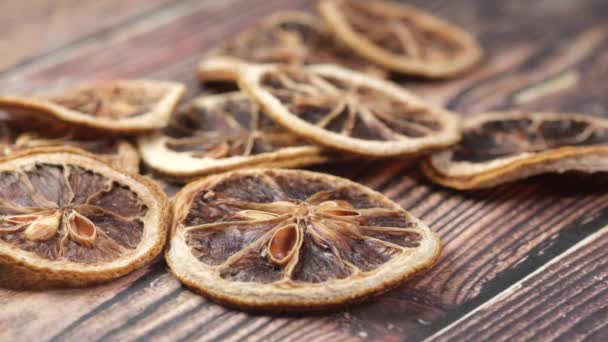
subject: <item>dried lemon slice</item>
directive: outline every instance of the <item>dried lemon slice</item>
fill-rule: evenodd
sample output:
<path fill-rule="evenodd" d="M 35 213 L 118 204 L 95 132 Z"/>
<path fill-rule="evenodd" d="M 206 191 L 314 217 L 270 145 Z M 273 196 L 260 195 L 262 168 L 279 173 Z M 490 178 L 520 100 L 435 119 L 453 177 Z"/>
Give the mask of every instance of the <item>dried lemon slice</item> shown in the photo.
<path fill-rule="evenodd" d="M 201 62 L 198 70 L 200 79 L 207 81 L 232 81 L 238 78 L 238 68 L 244 63 L 276 63 L 301 65 L 312 64 L 337 64 L 383 76 L 383 71 L 355 54 L 339 42 L 335 40 L 319 19 L 304 12 L 292 11 L 281 11 L 265 18 L 253 27 L 242 32 L 232 39 L 211 51 Z"/>
<path fill-rule="evenodd" d="M 150 262 L 161 250 L 164 244 L 170 219 L 170 213 L 166 196 L 155 183 L 143 177 L 125 174 L 89 154 L 68 148 L 44 148 L 22 152 L 0 160 L 0 281 L 3 286 L 17 287 L 31 286 L 40 287 L 63 285 L 75 286 L 104 281 L 124 275 Z"/>
<path fill-rule="evenodd" d="M 8 112 L 10 116 L 23 118 L 28 117 L 34 120 L 53 120 L 69 125 L 107 133 L 135 133 L 157 129 L 165 126 L 177 103 L 185 91 L 185 87 L 181 84 L 168 82 L 144 80 L 117 80 L 66 90 L 57 95 L 34 97 L 35 98 L 7 96 L 0 97 L 0 111 Z"/>
<path fill-rule="evenodd" d="M 139 138 L 139 146 L 145 163 L 164 176 L 177 180 L 187 180 L 201 175 L 239 168 L 263 165 L 277 167 L 294 167 L 327 161 L 330 157 L 319 147 L 310 145 L 270 119 L 242 93 L 236 92 L 218 95 L 205 96 L 193 101 L 192 105 L 174 115 L 169 126 L 161 133 Z"/>
<path fill-rule="evenodd" d="M 422 270 L 432 266 L 440 254 L 440 240 L 424 224 L 384 196 L 361 185 L 339 177 L 298 170 L 262 169 L 258 170 L 242 170 L 208 177 L 187 185 L 174 199 L 173 235 L 165 258 L 174 274 L 186 285 L 218 301 L 242 308 L 268 310 L 300 310 L 329 308 L 360 300 L 393 287 Z"/>
<path fill-rule="evenodd" d="M 103 139 L 84 140 L 71 138 L 70 133 L 66 133 L 61 131 L 54 131 L 53 127 L 46 127 L 35 132 L 28 130 L 34 127 L 22 127 L 22 124 L 0 121 L 0 156 L 6 156 L 16 152 L 34 148 L 64 146 L 82 149 L 95 154 L 115 166 L 132 173 L 136 173 L 139 171 L 140 157 L 135 147 L 125 140 Z"/>
<path fill-rule="evenodd" d="M 458 189 L 471 189 L 489 187 L 503 183 L 544 173 L 553 172 L 578 171 L 589 172 L 608 171 L 608 120 L 579 114 L 535 112 L 512 112 L 508 113 L 489 113 L 464 119 L 464 131 L 461 143 L 450 149 L 433 154 L 424 164 L 423 169 L 431 179 L 443 185 Z"/>
<path fill-rule="evenodd" d="M 317 65 L 304 68 L 295 68 L 266 65 L 258 65 L 242 69 L 240 81 L 241 86 L 275 121 L 299 135 L 308 138 L 321 145 L 343 150 L 358 154 L 378 157 L 410 154 L 455 143 L 460 137 L 459 118 L 443 109 L 434 107 L 393 83 L 332 65 Z"/>
<path fill-rule="evenodd" d="M 470 68 L 481 60 L 483 53 L 477 41 L 465 31 L 429 14 L 410 6 L 377 0 L 372 1 L 358 0 L 318 0 L 318 9 L 325 22 L 338 38 L 356 52 L 374 62 L 396 72 L 435 78 L 454 76 Z"/>

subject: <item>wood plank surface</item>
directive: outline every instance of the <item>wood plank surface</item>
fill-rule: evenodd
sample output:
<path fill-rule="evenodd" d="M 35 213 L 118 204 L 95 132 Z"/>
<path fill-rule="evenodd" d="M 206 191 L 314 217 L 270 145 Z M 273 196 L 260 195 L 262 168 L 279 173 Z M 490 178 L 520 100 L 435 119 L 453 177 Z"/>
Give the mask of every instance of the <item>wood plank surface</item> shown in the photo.
<path fill-rule="evenodd" d="M 36 292 L 0 290 L 0 340 L 8 340 L 242 340 L 374 340 L 391 341 L 424 339 L 459 319 L 528 276 L 546 264 L 588 236 L 599 245 L 594 255 L 608 256 L 608 241 L 592 234 L 608 224 L 608 175 L 548 175 L 483 191 L 456 192 L 433 185 L 422 176 L 415 163 L 396 160 L 380 162 L 358 163 L 317 167 L 318 170 L 354 179 L 383 192 L 419 217 L 442 236 L 445 250 L 437 267 L 393 291 L 365 304 L 334 313 L 298 316 L 253 315 L 225 309 L 183 288 L 168 272 L 162 260 L 117 281 L 93 288 Z M 442 104 L 464 115 L 485 111 L 518 108 L 577 111 L 608 116 L 608 27 L 606 21 L 608 3 L 604 0 L 485 1 L 481 0 L 409 1 L 460 25 L 478 35 L 487 51 L 486 62 L 472 73 L 456 80 L 431 82 L 400 77 L 397 81 L 432 101 Z M 195 65 L 208 48 L 273 11 L 288 8 L 312 9 L 309 0 L 259 0 L 195 1 L 181 0 L 167 5 L 133 22 L 122 22 L 100 37 L 87 37 L 52 54 L 41 55 L 0 75 L 1 92 L 30 92 L 88 80 L 119 77 L 149 77 L 182 81 L 189 85 L 190 97 L 203 91 L 194 77 Z M 581 308 L 552 323 L 558 325 L 588 318 L 588 311 Z M 474 336 L 483 325 L 474 325 L 459 336 Z M 582 294 L 597 289 L 580 283 Z M 566 302 L 569 291 L 562 291 L 556 295 Z M 605 292 L 606 282 L 598 281 L 596 286 Z M 602 338 L 603 329 L 588 338 Z"/>
<path fill-rule="evenodd" d="M 608 336 L 608 262 L 606 256 L 606 246 L 608 246 L 608 226 L 586 239 L 521 281 L 513 285 L 506 291 L 430 338 L 429 341 L 477 341 L 481 340 L 506 341 L 514 339 L 521 340 L 548 340 L 577 341 L 592 340 L 605 341 Z"/>
<path fill-rule="evenodd" d="M 67 0 L 29 0 L 25 1 L 0 1 L 0 11 L 3 19 L 0 23 L 0 39 L 3 47 L 0 59 L 0 73 L 17 65 L 25 65 L 33 58 L 50 53 L 54 50 L 76 42 L 88 36 L 98 36 L 115 26 L 147 16 L 161 9 L 172 0 L 115 0 L 93 1 Z"/>

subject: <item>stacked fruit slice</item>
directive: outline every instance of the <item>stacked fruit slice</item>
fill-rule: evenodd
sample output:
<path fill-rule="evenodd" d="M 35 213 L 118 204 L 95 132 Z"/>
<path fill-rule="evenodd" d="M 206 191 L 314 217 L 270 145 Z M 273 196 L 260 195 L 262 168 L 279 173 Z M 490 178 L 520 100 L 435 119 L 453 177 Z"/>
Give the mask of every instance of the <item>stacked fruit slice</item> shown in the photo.
<path fill-rule="evenodd" d="M 181 84 L 154 81 L 126 80 L 89 85 L 63 91 L 53 95 L 28 97 L 18 96 L 0 96 L 0 139 L 1 143 L 0 178 L 0 285 L 15 288 L 61 286 L 77 286 L 109 280 L 121 276 L 150 262 L 162 251 L 166 239 L 171 213 L 166 195 L 156 183 L 139 175 L 139 154 L 124 134 L 135 134 L 165 126 L 174 108 L 185 89 Z"/>
<path fill-rule="evenodd" d="M 291 11 L 282 11 L 266 17 L 253 27 L 246 30 L 209 52 L 199 65 L 198 74 L 200 79 L 206 81 L 237 81 L 239 67 L 248 63 L 261 64 L 271 63 L 299 65 L 322 64 L 339 64 L 357 70 L 382 76 L 386 74 L 383 69 L 374 65 L 363 58 L 352 55 L 352 51 L 346 46 L 335 40 L 328 29 L 318 18 L 305 12 Z"/>
<path fill-rule="evenodd" d="M 322 148 L 309 144 L 306 140 L 299 138 L 271 120 L 263 111 L 241 92 L 235 92 L 203 97 L 196 99 L 173 115 L 169 125 L 160 132 L 142 137 L 139 141 L 140 150 L 145 162 L 164 177 L 177 181 L 190 179 L 202 175 L 251 166 L 261 165 L 276 167 L 294 167 L 327 161 L 331 158 Z"/>

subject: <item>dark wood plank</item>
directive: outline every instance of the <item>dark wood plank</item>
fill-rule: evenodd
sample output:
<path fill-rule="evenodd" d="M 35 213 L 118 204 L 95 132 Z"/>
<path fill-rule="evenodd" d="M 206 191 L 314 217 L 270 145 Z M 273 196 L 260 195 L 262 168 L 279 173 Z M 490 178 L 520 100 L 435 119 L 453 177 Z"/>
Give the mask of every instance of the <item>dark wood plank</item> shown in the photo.
<path fill-rule="evenodd" d="M 418 340 L 435 332 L 501 292 L 576 243 L 608 223 L 607 175 L 588 176 L 576 175 L 540 177 L 490 190 L 462 193 L 440 188 L 426 181 L 414 164 L 397 160 L 364 164 L 359 163 L 316 168 L 357 180 L 383 192 L 420 217 L 441 235 L 445 244 L 443 256 L 436 268 L 388 294 L 366 304 L 328 315 L 293 317 L 250 315 L 222 308 L 184 289 L 167 272 L 163 261 L 113 283 L 89 289 L 43 292 L 24 292 L 0 291 L 0 303 L 9 308 L 4 315 L 12 326 L 1 334 L 14 338 L 31 339 L 43 333 L 58 340 L 113 339 L 213 339 L 238 340 L 245 337 L 251 340 L 322 340 L 333 339 Z M 606 88 L 601 85 L 608 75 L 606 49 L 608 30 L 604 23 L 608 8 L 604 0 L 530 2 L 523 0 L 492 2 L 480 0 L 455 1 L 435 0 L 418 3 L 478 34 L 489 53 L 487 63 L 462 79 L 440 82 L 400 79 L 403 84 L 428 98 L 465 114 L 494 109 L 517 107 L 564 109 L 607 115 Z M 188 83 L 192 94 L 199 92 L 193 70 L 206 49 L 266 14 L 281 8 L 306 8 L 310 2 L 270 0 L 261 2 L 230 0 L 193 2 L 161 16 L 154 16 L 98 40 L 87 41 L 50 58 L 43 58 L 0 80 L 1 89 L 28 91 L 84 80 L 117 77 L 151 77 L 178 80 Z"/>
<path fill-rule="evenodd" d="M 0 58 L 0 72 L 6 69 L 26 62 L 39 55 L 44 54 L 89 35 L 93 35 L 130 20 L 138 16 L 147 14 L 151 11 L 158 10 L 174 0 L 117 0 L 95 1 L 63 0 L 48 1 L 44 0 L 30 0 L 26 1 L 0 1 L 0 11 L 3 15 L 0 24 L 0 39 L 3 45 L 2 54 Z"/>
<path fill-rule="evenodd" d="M 608 242 L 608 226 L 586 239 L 521 281 L 440 332 L 430 338 L 429 341 L 507 341 L 511 340 L 546 341 L 550 340 L 567 341 L 608 341 L 608 260 L 607 256 Z"/>

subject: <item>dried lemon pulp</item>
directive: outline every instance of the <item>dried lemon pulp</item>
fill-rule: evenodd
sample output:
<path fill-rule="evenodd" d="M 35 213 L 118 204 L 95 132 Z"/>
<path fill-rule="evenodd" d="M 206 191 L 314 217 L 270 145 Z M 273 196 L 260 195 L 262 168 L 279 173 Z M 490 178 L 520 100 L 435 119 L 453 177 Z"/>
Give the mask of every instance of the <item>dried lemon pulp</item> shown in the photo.
<path fill-rule="evenodd" d="M 236 171 L 204 178 L 185 187 L 175 198 L 173 232 L 166 258 L 173 273 L 185 284 L 216 300 L 243 308 L 270 310 L 299 310 L 327 308 L 363 299 L 373 294 L 389 289 L 434 263 L 439 255 L 440 247 L 439 238 L 420 221 L 380 194 L 348 180 L 324 174 L 297 170 L 259 169 Z"/>
<path fill-rule="evenodd" d="M 403 73 L 437 78 L 454 76 L 470 68 L 482 59 L 482 50 L 476 40 L 467 32 L 438 18 L 413 7 L 388 1 L 344 0 L 318 0 L 318 9 L 329 29 L 343 42 L 355 52 L 376 63 L 391 70 Z"/>
<path fill-rule="evenodd" d="M 469 189 L 489 187 L 511 181 L 549 172 L 579 171 L 588 172 L 608 171 L 608 120 L 580 114 L 537 112 L 508 112 L 504 113 L 488 113 L 464 119 L 464 134 L 461 143 L 451 148 L 432 155 L 423 165 L 424 172 L 433 180 L 443 185 L 459 189 Z"/>
<path fill-rule="evenodd" d="M 317 65 L 306 67 L 285 67 L 266 65 L 262 66 L 250 66 L 241 69 L 240 83 L 246 93 L 261 106 L 272 119 L 286 128 L 321 145 L 365 156 L 382 157 L 419 153 L 430 149 L 451 145 L 460 139 L 459 118 L 446 110 L 433 106 L 404 89 L 393 83 L 333 65 Z"/>
<path fill-rule="evenodd" d="M 276 124 L 243 94 L 238 92 L 202 97 L 194 100 L 191 105 L 175 113 L 167 127 L 160 133 L 139 138 L 139 145 L 144 161 L 156 171 L 169 178 L 180 181 L 191 179 L 197 176 L 234 169 L 256 166 L 295 167 L 328 161 L 330 157 L 319 147 L 313 146 Z"/>
<path fill-rule="evenodd" d="M 70 148 L 45 148 L 23 152 L 0 160 L 0 266 L 0 283 L 6 286 L 18 287 L 31 286 L 81 285 L 109 280 L 123 275 L 150 262 L 162 249 L 166 236 L 169 213 L 166 197 L 156 184 L 142 177 L 125 174 L 88 154 Z"/>
<path fill-rule="evenodd" d="M 199 64 L 199 77 L 203 80 L 235 81 L 238 77 L 238 68 L 244 63 L 273 63 L 298 65 L 321 64 L 330 63 L 342 65 L 358 70 L 365 71 L 379 75 L 384 75 L 381 69 L 359 57 L 339 42 L 335 40 L 319 19 L 305 12 L 291 11 L 282 11 L 268 16 L 252 27 L 240 33 L 234 38 L 214 49 Z"/>

